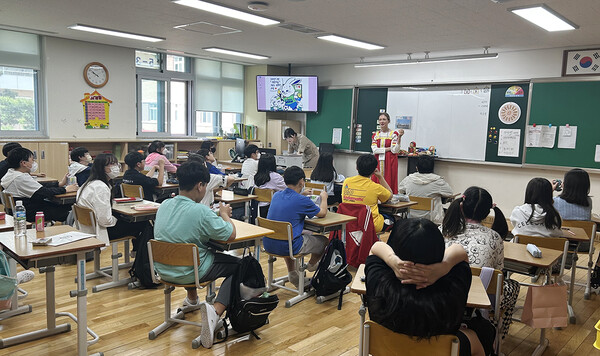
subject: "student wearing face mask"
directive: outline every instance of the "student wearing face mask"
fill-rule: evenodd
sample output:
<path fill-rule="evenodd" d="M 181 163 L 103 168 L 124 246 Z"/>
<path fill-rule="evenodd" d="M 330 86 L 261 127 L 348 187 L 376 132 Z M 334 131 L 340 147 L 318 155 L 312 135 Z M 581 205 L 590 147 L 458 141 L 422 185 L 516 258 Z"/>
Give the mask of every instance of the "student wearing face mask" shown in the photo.
<path fill-rule="evenodd" d="M 71 151 L 70 157 L 72 162 L 69 166 L 69 176 L 76 177 L 78 186 L 82 186 L 86 182 L 89 177 L 92 164 L 92 158 L 88 150 L 84 147 L 77 147 Z"/>
<path fill-rule="evenodd" d="M 260 157 L 260 154 L 258 146 L 251 144 L 245 148 L 244 153 L 246 157 L 242 165 L 241 172 L 243 178 L 247 178 L 247 180 L 242 182 L 241 185 L 244 188 L 250 188 L 254 186 L 254 177 L 258 171 L 258 165 Z"/>
<path fill-rule="evenodd" d="M 159 165 L 158 161 L 163 160 L 164 162 L 164 168 L 166 172 L 174 173 L 177 171 L 177 167 L 172 164 L 167 158 L 166 155 L 168 151 L 165 147 L 164 142 L 157 140 L 149 144 L 148 149 L 148 155 L 145 161 L 146 170 L 150 170 L 151 167 Z M 158 182 L 163 184 L 167 181 L 163 182 Z M 167 178 L 165 174 L 165 180 Z"/>
<path fill-rule="evenodd" d="M 78 185 L 70 185 L 66 186 L 67 180 L 67 175 L 64 176 L 58 187 L 46 187 L 37 182 L 30 174 L 37 172 L 38 164 L 34 161 L 33 152 L 28 149 L 20 147 L 12 150 L 7 158 L 9 170 L 0 182 L 6 193 L 10 193 L 13 197 L 15 201 L 22 200 L 26 210 L 26 217 L 28 222 L 34 222 L 37 211 L 43 211 L 47 221 L 65 221 L 69 211 L 70 207 L 66 205 L 60 205 L 49 202 L 47 199 L 51 199 L 54 195 L 77 191 Z"/>
<path fill-rule="evenodd" d="M 90 230 L 90 227 L 76 225 L 76 227 L 82 231 L 96 234 L 98 238 L 108 245 L 110 240 L 120 238 L 126 236 L 132 236 L 139 237 L 148 225 L 148 222 L 141 222 L 131 223 L 120 220 L 113 216 L 111 207 L 112 201 L 111 193 L 113 185 L 112 180 L 119 176 L 120 172 L 120 165 L 116 157 L 112 154 L 103 154 L 97 155 L 92 166 L 90 176 L 86 183 L 79 189 L 76 200 L 77 205 L 94 210 L 97 222 L 97 231 Z M 136 249 L 134 239 L 134 250 Z"/>

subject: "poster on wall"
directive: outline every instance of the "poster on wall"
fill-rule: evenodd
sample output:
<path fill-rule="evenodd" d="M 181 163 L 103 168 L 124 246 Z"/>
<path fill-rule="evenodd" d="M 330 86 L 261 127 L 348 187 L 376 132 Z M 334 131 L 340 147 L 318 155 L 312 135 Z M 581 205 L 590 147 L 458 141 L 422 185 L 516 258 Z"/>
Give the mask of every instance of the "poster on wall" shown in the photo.
<path fill-rule="evenodd" d="M 84 124 L 86 129 L 109 129 L 109 107 L 112 101 L 101 95 L 97 90 L 92 93 L 85 93 L 84 98 L 79 101 L 83 104 L 85 124 Z"/>

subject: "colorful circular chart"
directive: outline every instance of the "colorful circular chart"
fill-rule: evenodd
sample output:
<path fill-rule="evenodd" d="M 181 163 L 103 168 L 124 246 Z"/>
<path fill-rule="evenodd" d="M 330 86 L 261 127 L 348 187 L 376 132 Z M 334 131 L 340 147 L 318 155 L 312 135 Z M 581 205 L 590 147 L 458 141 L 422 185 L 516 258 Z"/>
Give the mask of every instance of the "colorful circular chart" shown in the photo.
<path fill-rule="evenodd" d="M 513 124 L 518 121 L 521 115 L 521 110 L 518 104 L 511 102 L 505 102 L 500 108 L 498 112 L 498 116 L 501 122 L 508 125 Z"/>

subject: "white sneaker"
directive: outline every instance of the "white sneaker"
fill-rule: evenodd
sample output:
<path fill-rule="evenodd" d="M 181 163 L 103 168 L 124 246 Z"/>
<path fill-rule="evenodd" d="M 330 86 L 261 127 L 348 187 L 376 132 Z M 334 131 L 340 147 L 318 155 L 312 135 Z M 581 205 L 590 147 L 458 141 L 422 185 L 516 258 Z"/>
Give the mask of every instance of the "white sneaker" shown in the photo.
<path fill-rule="evenodd" d="M 315 272 L 317 270 L 319 263 L 315 263 L 315 264 L 308 263 L 306 266 L 306 270 L 310 271 L 311 272 Z"/>
<path fill-rule="evenodd" d="M 199 301 L 199 298 L 197 298 L 194 302 L 190 301 L 188 297 L 186 297 L 182 303 L 182 306 L 185 307 L 193 306 L 197 306 Z"/>
<path fill-rule="evenodd" d="M 33 271 L 26 270 L 24 271 L 18 272 L 16 277 L 17 279 L 18 284 L 20 284 L 28 282 L 33 279 L 35 275 Z"/>
<path fill-rule="evenodd" d="M 202 328 L 201 333 L 201 342 L 204 348 L 211 348 L 213 344 L 214 338 L 214 333 L 219 320 L 219 317 L 216 312 L 215 308 L 211 305 L 206 303 L 202 303 L 200 307 Z"/>

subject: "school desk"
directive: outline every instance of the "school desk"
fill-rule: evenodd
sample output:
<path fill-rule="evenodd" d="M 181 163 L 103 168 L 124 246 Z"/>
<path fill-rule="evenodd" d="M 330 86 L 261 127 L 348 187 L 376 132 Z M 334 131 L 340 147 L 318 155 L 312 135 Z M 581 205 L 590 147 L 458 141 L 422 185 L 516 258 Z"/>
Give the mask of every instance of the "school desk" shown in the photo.
<path fill-rule="evenodd" d="M 572 324 L 576 324 L 576 316 L 572 304 L 575 282 L 576 267 L 578 256 L 576 252 L 581 242 L 590 241 L 590 238 L 587 234 L 584 229 L 577 227 L 573 227 L 563 226 L 562 229 L 563 233 L 561 237 L 566 238 L 571 243 L 569 249 L 575 251 L 572 255 L 571 273 L 569 285 L 568 311 L 569 317 L 569 322 Z"/>
<path fill-rule="evenodd" d="M 52 201 L 58 204 L 62 205 L 66 205 L 75 203 L 77 194 L 77 191 L 73 192 L 69 192 L 55 195 L 52 199 Z"/>
<path fill-rule="evenodd" d="M 250 201 L 257 198 L 258 196 L 250 194 L 246 196 L 234 194 L 232 198 L 223 198 L 220 196 L 221 192 L 216 192 L 214 198 L 214 202 L 223 202 L 232 206 L 232 207 L 237 205 L 244 204 L 244 214 L 247 220 L 250 214 L 249 205 Z"/>
<path fill-rule="evenodd" d="M 351 221 L 357 220 L 357 218 L 355 217 L 328 211 L 326 216 L 322 218 L 314 217 L 310 219 L 306 219 L 304 223 L 304 228 L 310 231 L 314 232 L 318 234 L 324 234 L 331 231 L 342 230 L 342 236 L 341 240 L 345 243 L 346 229 L 346 224 Z"/>
<path fill-rule="evenodd" d="M 547 281 L 549 281 L 552 266 L 556 264 L 562 255 L 562 251 L 539 247 L 542 252 L 542 258 L 534 258 L 527 250 L 525 244 L 506 242 L 504 244 L 504 250 L 505 270 L 512 270 L 506 267 L 506 262 L 509 261 L 515 264 L 536 267 L 539 271 L 542 269 L 546 271 Z M 545 336 L 545 329 L 542 328 L 540 332 L 540 339 L 538 345 L 532 354 L 532 356 L 539 356 L 543 354 L 549 343 Z M 519 273 L 524 273 L 517 269 L 515 271 Z"/>
<path fill-rule="evenodd" d="M 58 179 L 50 177 L 48 177 L 44 176 L 46 177 L 35 177 L 36 181 L 41 184 L 45 186 L 49 186 L 58 185 Z"/>
<path fill-rule="evenodd" d="M 224 170 L 227 174 L 233 173 L 237 173 L 241 172 L 242 163 L 232 162 L 226 162 L 224 163 L 220 163 L 218 164 L 222 167 L 218 169 L 220 169 Z"/>
<path fill-rule="evenodd" d="M 13 231 L 14 229 L 14 217 L 10 215 L 6 214 L 4 220 L 0 220 L 0 232 Z M 32 223 L 28 222 L 26 224 L 28 229 L 29 228 L 31 227 Z"/>
<path fill-rule="evenodd" d="M 268 229 L 241 221 L 232 219 L 232 222 L 236 230 L 236 237 L 234 241 L 230 242 L 218 241 L 225 246 L 225 250 L 230 250 L 254 246 L 255 252 L 255 258 L 260 262 L 260 251 L 262 238 L 274 234 L 273 230 Z"/>
<path fill-rule="evenodd" d="M 77 296 L 77 316 L 64 312 L 56 312 L 54 271 L 59 257 L 68 256 L 76 256 L 77 262 L 77 276 L 85 276 L 85 254 L 105 246 L 103 242 L 95 238 L 88 238 L 58 246 L 33 246 L 24 239 L 18 244 L 15 240 L 13 232 L 1 232 L 0 237 L 0 244 L 4 250 L 7 250 L 28 266 L 38 268 L 46 274 L 46 303 L 47 327 L 40 330 L 0 339 L 0 348 L 5 348 L 14 345 L 69 331 L 72 327 L 67 323 L 56 326 L 56 317 L 67 316 L 74 320 L 77 324 L 77 352 L 80 356 L 87 355 L 87 346 L 95 343 L 100 339 L 97 335 L 87 328 L 87 292 L 85 278 L 77 278 L 77 290 L 71 292 L 71 296 Z M 28 229 L 26 234 L 41 237 L 48 237 L 77 230 L 67 225 L 47 227 L 44 232 L 36 233 L 35 229 Z M 87 342 L 87 336 L 88 331 L 94 339 Z M 16 270 L 11 268 L 12 272 L 16 274 Z M 18 298 L 13 297 L 13 303 Z"/>
<path fill-rule="evenodd" d="M 386 213 L 391 215 L 395 215 L 399 214 L 404 217 L 408 217 L 409 209 L 410 211 L 410 206 L 418 204 L 417 202 L 411 201 L 401 201 L 393 203 L 389 202 L 379 204 L 379 213 Z"/>
<path fill-rule="evenodd" d="M 159 185 L 154 188 L 154 191 L 156 195 L 161 196 L 168 193 L 176 193 L 176 195 L 179 191 L 179 184 L 178 184 L 164 183 L 166 184 Z"/>
<path fill-rule="evenodd" d="M 124 203 L 117 203 L 113 201 L 112 206 L 112 210 L 114 214 L 115 212 L 117 218 L 127 222 L 135 222 L 153 220 L 155 219 L 157 210 L 160 204 L 151 201 L 143 200 L 138 202 Z M 140 210 L 134 209 L 139 206 L 156 207 L 156 209 Z"/>
<path fill-rule="evenodd" d="M 365 264 L 361 264 L 358 269 L 352 283 L 350 288 L 351 292 L 358 294 L 361 298 L 362 302 L 359 310 L 359 314 L 361 318 L 359 341 L 359 355 L 363 355 L 363 347 L 364 326 L 366 311 L 366 307 L 364 303 L 364 296 L 366 293 L 366 285 L 362 278 L 365 277 Z M 470 308 L 478 308 L 491 309 L 491 303 L 485 289 L 479 276 L 472 276 L 472 283 L 468 294 L 466 306 Z"/>

